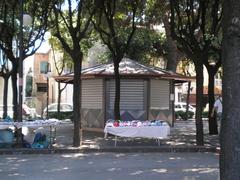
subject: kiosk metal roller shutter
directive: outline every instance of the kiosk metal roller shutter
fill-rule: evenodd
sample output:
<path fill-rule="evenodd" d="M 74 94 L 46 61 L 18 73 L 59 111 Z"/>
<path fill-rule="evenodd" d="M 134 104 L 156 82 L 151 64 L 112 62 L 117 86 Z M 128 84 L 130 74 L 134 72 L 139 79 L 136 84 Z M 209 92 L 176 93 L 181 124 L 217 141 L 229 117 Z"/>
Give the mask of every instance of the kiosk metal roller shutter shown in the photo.
<path fill-rule="evenodd" d="M 120 108 L 122 110 L 145 110 L 145 108 L 144 101 L 145 103 L 144 84 L 145 84 L 144 80 L 126 79 L 121 80 L 121 81 Z M 107 81 L 108 100 L 109 100 L 108 104 L 107 105 L 107 109 L 112 110 L 114 109 L 115 91 L 115 80 L 112 79 L 112 80 Z"/>

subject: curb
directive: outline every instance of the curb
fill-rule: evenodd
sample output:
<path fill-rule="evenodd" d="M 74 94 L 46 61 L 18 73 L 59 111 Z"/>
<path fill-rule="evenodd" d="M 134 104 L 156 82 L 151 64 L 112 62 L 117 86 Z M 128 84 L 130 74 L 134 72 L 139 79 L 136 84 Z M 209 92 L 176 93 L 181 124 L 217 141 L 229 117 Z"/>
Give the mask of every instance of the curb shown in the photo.
<path fill-rule="evenodd" d="M 106 153 L 110 152 L 115 153 L 167 153 L 196 152 L 204 152 L 219 153 L 216 147 L 193 146 L 185 147 L 187 146 L 181 147 L 177 146 L 179 147 L 158 147 L 160 148 L 152 147 L 118 147 L 116 148 L 112 147 L 98 148 L 80 148 L 66 148 L 46 149 L 38 149 L 18 148 L 12 148 L 0 149 L 0 155 L 4 155 L 29 154 L 54 154 L 75 153 L 102 153 L 106 152 Z"/>

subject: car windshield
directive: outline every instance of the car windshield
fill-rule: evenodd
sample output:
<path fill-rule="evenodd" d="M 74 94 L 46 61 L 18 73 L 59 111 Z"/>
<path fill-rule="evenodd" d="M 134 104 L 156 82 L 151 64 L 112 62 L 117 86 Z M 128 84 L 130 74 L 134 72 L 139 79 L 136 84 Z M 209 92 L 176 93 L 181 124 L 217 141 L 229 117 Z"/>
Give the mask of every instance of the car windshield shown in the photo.
<path fill-rule="evenodd" d="M 60 111 L 72 111 L 73 109 L 71 105 L 65 104 L 60 104 Z M 48 109 L 50 111 L 57 111 L 57 104 L 53 104 L 55 105 L 50 105 Z"/>
<path fill-rule="evenodd" d="M 68 111 L 72 111 L 73 110 L 71 106 L 66 104 L 62 104 L 60 108 L 62 109 L 60 110 Z"/>
<path fill-rule="evenodd" d="M 50 111 L 53 110 L 57 110 L 57 105 L 53 105 L 55 106 L 51 106 L 47 109 Z"/>

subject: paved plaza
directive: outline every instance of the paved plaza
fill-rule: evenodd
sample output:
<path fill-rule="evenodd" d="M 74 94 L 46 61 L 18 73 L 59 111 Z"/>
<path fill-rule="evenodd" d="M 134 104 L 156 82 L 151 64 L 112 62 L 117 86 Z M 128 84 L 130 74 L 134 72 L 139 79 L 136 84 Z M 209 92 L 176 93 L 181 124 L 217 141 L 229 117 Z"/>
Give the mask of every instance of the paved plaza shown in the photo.
<path fill-rule="evenodd" d="M 166 139 L 162 140 L 160 147 L 154 139 L 140 138 L 118 138 L 117 147 L 114 147 L 114 136 L 108 136 L 105 140 L 103 132 L 96 132 L 84 131 L 82 144 L 80 148 L 72 148 L 73 123 L 67 121 L 56 128 L 56 141 L 52 149 L 20 149 L 14 148 L 4 149 L 0 149 L 0 169 L 1 179 L 6 180 L 39 180 L 52 180 L 56 179 L 61 180 L 69 179 L 110 180 L 126 179 L 133 180 L 144 180 L 150 178 L 153 180 L 177 180 L 219 180 L 219 155 L 216 151 L 216 147 L 219 147 L 218 135 L 208 135 L 208 123 L 204 120 L 204 137 L 205 145 L 201 147 L 196 146 L 195 135 L 196 131 L 194 119 L 187 121 L 177 121 L 171 129 L 170 136 Z M 25 129 L 26 133 L 25 139 L 29 141 L 33 139 L 34 135 L 33 131 L 29 129 Z M 49 128 L 45 128 L 37 130 L 49 134 Z"/>
<path fill-rule="evenodd" d="M 118 138 L 117 144 L 117 148 L 139 148 L 143 147 L 148 148 L 171 148 L 169 147 L 179 148 L 196 147 L 196 128 L 194 119 L 187 121 L 176 121 L 175 125 L 171 129 L 170 136 L 166 139 L 161 140 L 161 144 L 159 147 L 155 139 L 141 138 Z M 89 148 L 95 148 L 99 149 L 104 148 L 114 148 L 114 136 L 109 135 L 107 139 L 104 139 L 104 134 L 99 132 L 95 132 L 83 131 L 83 142 L 82 147 Z M 72 124 L 64 124 L 57 128 L 57 137 L 55 147 L 58 148 L 62 148 L 71 147 L 72 144 L 73 126 Z M 208 123 L 205 119 L 203 122 L 204 126 L 204 136 L 205 148 L 214 148 L 219 147 L 219 135 L 209 135 L 208 130 Z"/>
<path fill-rule="evenodd" d="M 104 133 L 102 132 L 83 131 L 82 142 L 81 147 L 77 148 L 72 148 L 73 140 L 73 123 L 70 121 L 65 122 L 56 128 L 56 138 L 52 148 L 50 149 L 32 149 L 28 148 L 22 149 L 13 148 L 5 149 L 0 149 L 0 154 L 13 153 L 37 153 L 41 152 L 48 153 L 59 152 L 64 153 L 89 151 L 90 152 L 216 152 L 216 148 L 219 147 L 219 135 L 209 135 L 208 130 L 208 123 L 205 119 L 203 122 L 204 128 L 204 146 L 196 146 L 196 129 L 194 120 L 190 120 L 186 121 L 176 121 L 175 125 L 171 129 L 170 136 L 166 139 L 161 140 L 160 147 L 155 139 L 143 138 L 127 138 L 119 137 L 117 140 L 117 145 L 115 148 L 115 137 L 111 135 L 104 139 Z M 31 129 L 25 129 L 25 134 L 24 139 L 30 143 L 33 141 L 35 132 Z M 50 132 L 48 127 L 36 129 L 43 133 L 49 136 Z"/>
<path fill-rule="evenodd" d="M 65 179 L 77 180 L 81 179 L 88 180 L 145 180 L 149 179 L 153 180 L 219 180 L 219 174 L 218 155 L 214 153 L 73 153 L 69 154 L 30 154 L 0 155 L 0 180 L 67 180 Z"/>

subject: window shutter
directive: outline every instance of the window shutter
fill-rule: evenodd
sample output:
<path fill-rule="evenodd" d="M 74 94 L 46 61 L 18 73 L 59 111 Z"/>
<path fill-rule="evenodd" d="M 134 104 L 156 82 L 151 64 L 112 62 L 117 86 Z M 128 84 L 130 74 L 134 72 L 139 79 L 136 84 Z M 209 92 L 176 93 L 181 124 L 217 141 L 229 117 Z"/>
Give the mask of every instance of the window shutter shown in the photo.
<path fill-rule="evenodd" d="M 120 104 L 120 109 L 123 110 L 143 110 L 145 109 L 144 102 L 144 80 L 128 79 L 122 79 L 121 81 L 121 85 Z M 108 108 L 109 110 L 113 110 L 114 109 L 115 93 L 115 80 L 113 79 L 109 81 L 108 82 L 108 87 L 109 99 Z"/>
<path fill-rule="evenodd" d="M 88 79 L 86 80 L 82 80 L 82 108 L 93 109 L 102 109 L 103 97 L 103 80 L 101 79 Z"/>
<path fill-rule="evenodd" d="M 153 109 L 169 109 L 169 105 L 170 89 L 170 82 L 166 80 L 157 80 L 153 79 L 151 80 L 150 95 L 150 108 Z"/>

